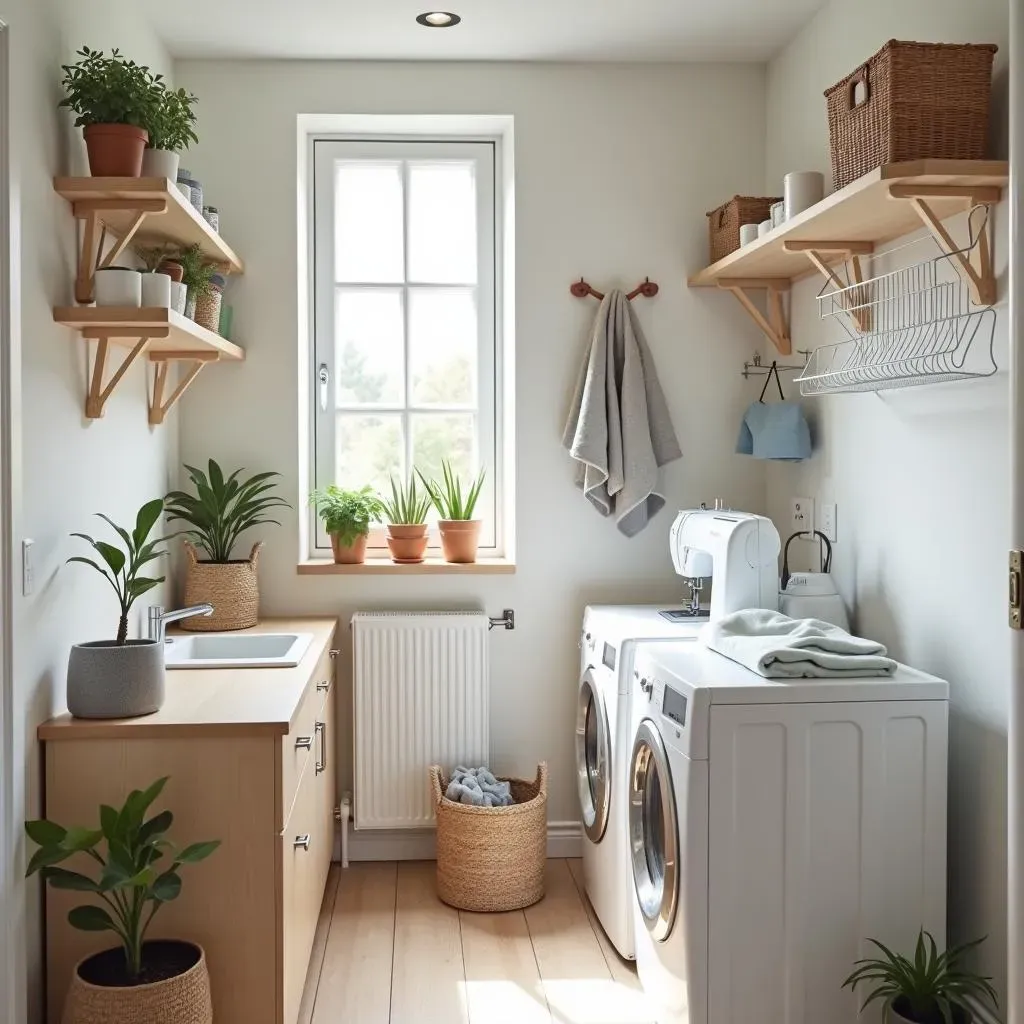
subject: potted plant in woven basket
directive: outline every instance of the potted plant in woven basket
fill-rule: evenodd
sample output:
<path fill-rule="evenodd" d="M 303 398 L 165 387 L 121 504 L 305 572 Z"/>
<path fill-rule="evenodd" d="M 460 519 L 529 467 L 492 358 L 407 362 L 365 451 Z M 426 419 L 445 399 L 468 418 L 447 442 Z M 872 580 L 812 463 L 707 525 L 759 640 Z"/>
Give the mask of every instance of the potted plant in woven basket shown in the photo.
<path fill-rule="evenodd" d="M 28 865 L 27 876 L 37 873 L 54 889 L 90 894 L 94 899 L 71 910 L 67 918 L 72 927 L 87 932 L 113 932 L 120 944 L 87 957 L 76 966 L 63 1011 L 62 1024 L 115 1024 L 158 1020 L 164 1024 L 212 1024 L 213 1018 L 209 975 L 202 947 L 188 941 L 145 939 L 154 916 L 165 903 L 178 899 L 182 886 L 179 868 L 205 860 L 219 847 L 220 841 L 196 842 L 180 850 L 167 838 L 174 816 L 168 809 L 146 819 L 146 814 L 169 780 L 162 777 L 144 791 L 132 790 L 122 807 L 100 806 L 100 828 L 65 827 L 44 819 L 25 823 L 27 835 L 38 847 Z M 56 866 L 73 857 L 80 872 Z"/>
<path fill-rule="evenodd" d="M 439 527 L 445 560 L 451 563 L 476 563 L 482 521 L 472 518 L 483 486 L 485 471 L 482 467 L 474 483 L 465 485 L 447 460 L 442 460 L 442 480 L 430 480 L 417 471 L 440 517 Z"/>
<path fill-rule="evenodd" d="M 207 260 L 198 242 L 181 251 L 176 258 L 183 268 L 182 281 L 187 289 L 186 317 L 196 322 L 199 305 L 212 293 L 213 287 L 212 281 L 215 270 L 214 265 Z"/>
<path fill-rule="evenodd" d="M 381 509 L 387 525 L 387 543 L 394 562 L 398 564 L 417 564 L 423 562 L 428 543 L 428 527 L 425 521 L 431 505 L 430 495 L 418 490 L 415 475 L 404 484 L 391 477 L 391 498 L 381 496 Z"/>
<path fill-rule="evenodd" d="M 383 511 L 381 500 L 368 485 L 358 490 L 344 490 L 333 484 L 314 491 L 310 496 L 310 502 L 315 508 L 331 539 L 334 561 L 338 564 L 362 564 L 365 560 L 367 540 L 372 523 L 379 521 Z"/>
<path fill-rule="evenodd" d="M 185 466 L 196 492 L 174 491 L 166 496 L 167 520 L 185 522 L 187 564 L 184 600 L 186 606 L 209 603 L 215 608 L 209 617 L 194 617 L 181 620 L 182 627 L 189 630 L 210 631 L 242 629 L 257 625 L 259 606 L 257 564 L 262 542 L 255 542 L 247 559 L 232 559 L 232 553 L 242 533 L 256 526 L 280 523 L 269 515 L 272 509 L 291 506 L 275 493 L 277 472 L 262 472 L 243 480 L 241 468 L 227 476 L 212 458 L 208 464 L 208 475 L 198 468 Z M 197 546 L 205 552 L 207 558 L 200 558 Z"/>
<path fill-rule="evenodd" d="M 969 1024 L 974 1019 L 968 1001 L 998 1003 L 990 978 L 969 971 L 960 965 L 964 954 L 985 940 L 981 939 L 939 952 L 933 936 L 922 929 L 919 934 L 913 959 L 894 952 L 875 939 L 868 940 L 884 954 L 879 958 L 856 960 L 854 971 L 842 985 L 853 990 L 862 983 L 871 988 L 862 1010 L 875 1001 L 883 1001 L 885 1020 L 891 1024 Z"/>
<path fill-rule="evenodd" d="M 180 153 L 199 140 L 195 132 L 196 116 L 193 107 L 199 98 L 182 88 L 175 90 L 166 89 L 150 118 L 148 126 L 149 140 L 143 155 L 142 176 L 166 179 L 176 184 L 180 160 Z"/>

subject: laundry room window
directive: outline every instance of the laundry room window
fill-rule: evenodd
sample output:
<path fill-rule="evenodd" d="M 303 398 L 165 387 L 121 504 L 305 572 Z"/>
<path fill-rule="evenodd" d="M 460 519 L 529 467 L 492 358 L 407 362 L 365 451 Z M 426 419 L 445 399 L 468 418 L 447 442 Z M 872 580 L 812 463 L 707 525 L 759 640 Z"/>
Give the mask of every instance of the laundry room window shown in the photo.
<path fill-rule="evenodd" d="M 482 519 L 481 548 L 484 553 L 502 554 L 500 398 L 501 394 L 499 253 L 501 200 L 495 140 L 403 139 L 314 139 L 312 164 L 313 346 L 313 482 L 316 487 L 334 484 L 349 490 L 367 485 L 389 495 L 391 477 L 404 481 L 417 469 L 428 477 L 439 477 L 445 459 L 468 484 L 482 468 L 487 475 L 475 517 Z M 313 555 L 327 554 L 331 544 L 319 522 L 311 532 Z M 371 532 L 370 547 L 384 547 L 383 527 Z M 439 546 L 436 528 L 431 529 L 431 545 Z"/>

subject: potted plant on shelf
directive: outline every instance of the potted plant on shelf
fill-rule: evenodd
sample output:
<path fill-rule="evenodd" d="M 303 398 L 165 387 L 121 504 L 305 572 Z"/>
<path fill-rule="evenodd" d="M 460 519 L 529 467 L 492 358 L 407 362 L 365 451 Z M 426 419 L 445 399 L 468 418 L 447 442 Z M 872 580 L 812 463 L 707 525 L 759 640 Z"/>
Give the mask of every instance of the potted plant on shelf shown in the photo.
<path fill-rule="evenodd" d="M 166 244 L 152 247 L 137 247 L 136 252 L 145 267 L 141 282 L 141 302 L 143 307 L 152 308 L 172 308 L 172 277 L 165 269 L 165 260 L 170 247 Z"/>
<path fill-rule="evenodd" d="M 211 292 L 214 267 L 207 259 L 203 253 L 200 246 L 196 243 L 181 251 L 177 258 L 183 269 L 182 280 L 187 289 L 187 302 L 185 316 L 194 320 L 198 300 Z"/>
<path fill-rule="evenodd" d="M 884 954 L 881 958 L 857 960 L 854 972 L 842 984 L 854 990 L 863 982 L 872 988 L 861 1010 L 877 1000 L 883 1001 L 886 1020 L 891 1024 L 967 1024 L 974 1020 L 967 1000 L 989 1001 L 996 1007 L 997 998 L 990 979 L 961 967 L 960 961 L 966 952 L 980 945 L 982 939 L 951 948 L 940 954 L 933 936 L 922 929 L 919 934 L 913 960 L 894 952 L 875 939 L 868 940 Z"/>
<path fill-rule="evenodd" d="M 248 559 L 233 559 L 232 554 L 241 534 L 256 526 L 281 523 L 268 515 L 272 509 L 291 506 L 275 493 L 277 472 L 260 472 L 246 479 L 242 478 L 243 468 L 226 476 L 215 460 L 209 459 L 208 474 L 192 466 L 185 466 L 196 492 L 174 491 L 165 497 L 168 521 L 186 523 L 185 535 L 195 541 L 195 545 L 186 539 L 187 564 L 184 599 L 186 606 L 208 603 L 215 607 L 212 616 L 183 619 L 181 623 L 184 629 L 204 631 L 244 629 L 258 624 L 259 596 L 257 566 L 262 540 L 253 545 Z M 200 559 L 196 545 L 208 556 Z"/>
<path fill-rule="evenodd" d="M 391 477 L 391 499 L 381 496 L 381 510 L 387 524 L 387 542 L 393 561 L 399 564 L 417 564 L 423 562 L 428 543 L 428 530 L 426 519 L 431 503 L 429 494 L 419 492 L 414 474 L 404 485 Z"/>
<path fill-rule="evenodd" d="M 144 149 L 149 137 L 148 130 L 162 102 L 166 88 L 160 75 L 154 76 L 149 68 L 123 58 L 116 48 L 109 55 L 83 47 L 77 54 L 81 59 L 75 65 L 63 65 L 64 76 L 62 83 L 66 95 L 59 106 L 70 108 L 77 116 L 75 126 L 83 128 L 92 176 L 140 177 Z"/>
<path fill-rule="evenodd" d="M 104 514 L 98 514 L 117 534 L 124 548 L 77 532 L 71 535 L 90 543 L 99 559 L 73 556 L 67 562 L 87 564 L 103 576 L 115 592 L 121 609 L 116 639 L 76 644 L 71 649 L 67 674 L 67 704 L 72 715 L 83 718 L 112 718 L 135 717 L 156 712 L 164 702 L 165 677 L 163 644 L 147 639 L 127 639 L 129 612 L 137 599 L 163 582 L 165 577 L 152 578 L 142 575 L 144 567 L 163 555 L 162 539 L 150 541 L 149 536 L 163 512 L 163 499 L 156 499 L 141 506 L 133 531 L 120 527 Z"/>
<path fill-rule="evenodd" d="M 445 561 L 458 564 L 474 563 L 477 558 L 481 521 L 472 518 L 484 483 L 485 469 L 481 469 L 475 481 L 467 487 L 453 470 L 449 461 L 442 460 L 442 480 L 430 480 L 417 471 L 440 517 L 439 526 Z"/>
<path fill-rule="evenodd" d="M 172 186 L 176 184 L 181 151 L 187 150 L 192 143 L 198 142 L 195 127 L 197 119 L 193 108 L 199 98 L 180 87 L 176 90 L 165 90 L 148 124 L 148 143 L 143 155 L 142 176 L 168 179 Z"/>
<path fill-rule="evenodd" d="M 88 932 L 113 932 L 121 944 L 87 957 L 76 966 L 63 1012 L 63 1024 L 111 1024 L 116 1021 L 161 1021 L 167 1024 L 212 1024 L 213 1017 L 209 977 L 203 949 L 192 942 L 173 940 L 145 940 L 154 916 L 164 904 L 179 898 L 182 886 L 179 868 L 205 860 L 219 847 L 220 841 L 197 842 L 178 850 L 167 838 L 174 816 L 168 809 L 147 819 L 145 815 L 169 781 L 162 777 L 144 791 L 132 790 L 122 807 L 100 806 L 100 828 L 64 827 L 47 820 L 27 821 L 24 829 L 38 847 L 28 864 L 27 877 L 37 872 L 54 889 L 91 894 L 96 900 L 71 909 L 67 919 L 73 928 Z M 75 855 L 83 868 L 88 857 L 94 865 L 91 875 L 56 866 Z"/>
<path fill-rule="evenodd" d="M 331 540 L 335 564 L 362 564 L 365 560 L 366 546 L 371 524 L 379 521 L 383 511 L 381 500 L 368 485 L 359 490 L 344 490 L 333 484 L 313 492 L 309 498 L 323 522 Z"/>

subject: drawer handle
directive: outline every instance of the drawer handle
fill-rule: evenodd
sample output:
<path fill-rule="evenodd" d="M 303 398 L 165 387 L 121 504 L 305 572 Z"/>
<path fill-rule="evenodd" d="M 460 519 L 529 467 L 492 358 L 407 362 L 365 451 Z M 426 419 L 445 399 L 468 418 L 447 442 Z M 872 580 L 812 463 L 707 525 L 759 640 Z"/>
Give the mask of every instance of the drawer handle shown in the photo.
<path fill-rule="evenodd" d="M 301 736 L 296 738 L 295 743 L 295 749 L 297 750 L 301 749 L 310 750 L 313 744 L 313 736 Z"/>
<path fill-rule="evenodd" d="M 330 687 L 330 682 L 327 680 L 323 680 L 317 683 L 316 688 L 318 692 L 325 692 L 329 691 Z"/>
<path fill-rule="evenodd" d="M 318 722 L 315 723 L 315 730 L 320 739 L 320 759 L 316 762 L 315 769 L 315 774 L 321 774 L 326 770 L 327 764 L 327 727 L 326 722 Z"/>
<path fill-rule="evenodd" d="M 297 849 L 301 848 L 306 851 L 310 849 L 311 838 L 309 834 L 305 834 L 294 837 L 293 847 Z"/>

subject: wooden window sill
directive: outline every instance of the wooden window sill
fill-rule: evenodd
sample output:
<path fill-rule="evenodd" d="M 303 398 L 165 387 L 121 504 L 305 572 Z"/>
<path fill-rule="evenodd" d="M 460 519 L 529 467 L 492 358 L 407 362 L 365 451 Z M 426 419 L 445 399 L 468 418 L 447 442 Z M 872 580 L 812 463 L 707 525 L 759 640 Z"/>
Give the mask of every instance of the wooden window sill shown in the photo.
<path fill-rule="evenodd" d="M 363 564 L 337 564 L 327 559 L 306 559 L 297 564 L 298 575 L 411 575 L 484 575 L 515 574 L 516 563 L 508 558 L 481 557 L 476 563 L 464 564 L 449 563 L 436 556 L 429 556 L 422 564 L 397 564 L 384 557 L 368 557 Z"/>

